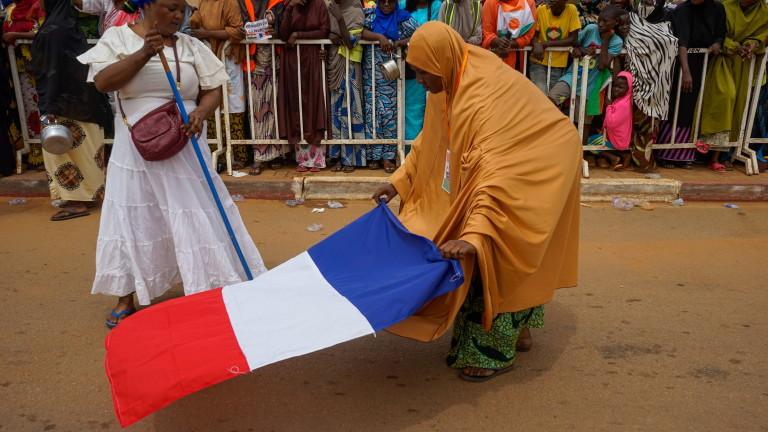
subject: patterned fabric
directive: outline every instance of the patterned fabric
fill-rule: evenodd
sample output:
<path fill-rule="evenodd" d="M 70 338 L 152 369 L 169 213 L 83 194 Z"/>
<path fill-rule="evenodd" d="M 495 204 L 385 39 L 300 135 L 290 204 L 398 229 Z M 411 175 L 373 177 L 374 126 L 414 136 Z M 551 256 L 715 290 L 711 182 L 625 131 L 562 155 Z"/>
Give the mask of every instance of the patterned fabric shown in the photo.
<path fill-rule="evenodd" d="M 230 125 L 230 138 L 234 140 L 241 140 L 246 138 L 245 131 L 245 113 L 230 113 L 229 117 Z M 233 158 L 233 162 L 243 166 L 249 162 L 248 146 L 238 144 L 232 146 Z M 207 119 L 207 135 L 208 139 L 216 139 L 215 119 L 214 114 Z M 218 144 L 209 143 L 209 147 L 212 152 L 218 149 Z M 224 128 L 226 127 L 223 113 L 221 113 L 221 127 Z M 226 133 L 222 130 L 222 139 L 226 144 Z"/>
<path fill-rule="evenodd" d="M 656 159 L 674 162 L 694 162 L 696 151 L 694 148 L 680 148 L 678 149 L 665 149 L 656 151 Z M 692 129 L 690 125 L 685 126 L 677 125 L 675 136 L 675 143 L 686 143 L 691 141 Z M 657 142 L 660 143 L 671 143 L 672 125 L 672 121 L 665 121 L 661 126 Z"/>
<path fill-rule="evenodd" d="M 350 102 L 348 107 L 346 89 L 346 78 L 342 78 L 340 85 L 337 89 L 332 89 L 330 99 L 332 122 L 332 134 L 334 139 L 362 139 L 365 135 L 361 94 L 361 84 L 360 79 L 362 72 L 360 63 L 350 62 L 349 73 Z M 341 159 L 342 165 L 360 167 L 366 165 L 366 158 L 365 145 L 333 145 L 329 147 L 329 158 L 334 159 Z M 352 135 L 349 134 L 349 123 L 348 118 L 350 113 L 349 109 L 351 105 L 351 127 Z"/>
<path fill-rule="evenodd" d="M 467 367 L 475 367 L 493 369 L 500 369 L 508 367 L 514 362 L 516 351 L 516 344 L 522 328 L 542 328 L 544 323 L 544 307 L 540 306 L 517 312 L 499 314 L 494 320 L 490 332 L 486 332 L 482 325 L 482 317 L 484 306 L 482 294 L 482 286 L 477 278 L 471 286 L 470 291 L 455 321 L 451 347 L 446 361 L 449 367 L 460 369 Z"/>
<path fill-rule="evenodd" d="M 38 107 L 38 99 L 34 77 L 28 69 L 31 61 L 31 52 L 27 44 L 19 46 L 16 50 L 16 62 L 20 84 L 24 111 L 24 115 L 26 119 L 28 136 L 31 138 L 39 138 L 40 132 L 40 117 Z M 44 163 L 42 149 L 40 144 L 31 144 L 31 151 L 27 155 L 27 160 L 28 168 L 33 169 L 42 169 Z"/>
<path fill-rule="evenodd" d="M 273 99 L 275 90 L 273 85 L 271 48 L 267 46 L 257 46 L 255 66 L 251 73 L 251 81 L 253 108 L 253 116 L 251 120 L 255 139 L 275 139 L 277 135 L 275 129 L 274 103 Z M 253 145 L 254 163 L 268 162 L 281 157 L 290 151 L 288 145 Z"/>
<path fill-rule="evenodd" d="M 630 13 L 630 31 L 625 44 L 629 65 L 629 69 L 635 80 L 633 84 L 633 98 L 637 108 L 649 116 L 664 120 L 667 119 L 670 95 L 672 87 L 672 75 L 673 67 L 678 51 L 677 39 L 672 32 L 671 25 L 667 22 L 655 24 L 651 24 L 635 13 Z"/>
<path fill-rule="evenodd" d="M 98 201 L 103 200 L 105 180 L 105 150 L 103 129 L 93 123 L 86 123 L 59 117 L 58 121 L 69 128 L 73 137 L 73 149 L 61 155 L 56 155 L 43 151 L 44 158 L 51 198 L 72 201 Z"/>
<path fill-rule="evenodd" d="M 397 81 L 390 81 L 384 78 L 380 68 L 381 64 L 389 60 L 390 56 L 376 46 L 366 45 L 363 59 L 363 75 L 365 103 L 364 107 L 365 123 L 365 139 L 372 139 L 374 135 L 373 113 L 374 108 L 371 96 L 373 92 L 373 82 L 375 78 L 376 94 L 376 104 L 375 108 L 376 124 L 375 132 L 376 138 L 387 139 L 397 139 Z M 396 160 L 396 145 L 368 145 L 366 152 L 367 161 Z M 418 22 L 411 18 L 400 23 L 400 39 L 410 38 L 418 26 Z M 376 17 L 375 9 L 366 9 L 365 29 L 373 29 L 373 24 Z M 372 75 L 372 66 L 376 75 Z"/>
<path fill-rule="evenodd" d="M 647 172 L 655 169 L 656 163 L 652 157 L 646 157 L 646 150 L 648 146 L 654 142 L 653 129 L 653 122 L 651 118 L 647 116 L 639 110 L 634 110 L 633 136 L 631 149 L 631 153 L 633 161 L 641 172 Z"/>

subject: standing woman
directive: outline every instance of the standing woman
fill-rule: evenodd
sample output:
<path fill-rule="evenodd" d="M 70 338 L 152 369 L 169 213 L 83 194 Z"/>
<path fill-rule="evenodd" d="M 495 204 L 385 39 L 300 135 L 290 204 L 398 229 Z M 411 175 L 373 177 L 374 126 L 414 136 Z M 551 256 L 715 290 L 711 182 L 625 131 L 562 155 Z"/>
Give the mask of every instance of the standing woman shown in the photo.
<path fill-rule="evenodd" d="M 96 45 L 77 59 L 91 67 L 87 77 L 102 92 L 117 91 L 121 117 L 115 120 L 115 137 L 107 178 L 107 185 L 96 250 L 96 272 L 92 292 L 117 296 L 118 302 L 105 323 L 110 329 L 135 310 L 134 293 L 142 306 L 181 282 L 186 295 L 246 280 L 244 271 L 234 250 L 202 173 L 193 146 L 189 143 L 173 156 L 160 161 L 147 161 L 141 156 L 132 140 L 127 124 L 135 128 L 138 121 L 149 112 L 174 99 L 158 54 L 162 50 L 178 84 L 189 118 L 189 125 L 183 128 L 188 135 L 198 135 L 201 148 L 206 148 L 204 120 L 220 105 L 222 95 L 221 87 L 229 80 L 224 66 L 202 42 L 179 31 L 185 7 L 184 0 L 146 0 L 142 5 L 144 18 L 136 24 L 109 28 Z M 260 255 L 244 226 L 238 210 L 219 176 L 212 171 L 213 182 L 253 275 L 266 271 Z M 203 152 L 206 162 L 210 165 L 210 153 Z"/>
<path fill-rule="evenodd" d="M 412 141 L 422 131 L 426 101 L 426 90 L 415 80 L 415 73 L 406 63 L 405 74 L 405 140 Z M 420 27 L 427 22 L 439 19 L 440 8 L 442 0 L 405 0 L 405 8 Z"/>
<path fill-rule="evenodd" d="M 445 258 L 460 259 L 466 277 L 463 287 L 431 301 L 415 315 L 388 329 L 396 334 L 424 341 L 436 340 L 453 325 L 454 334 L 447 360 L 449 366 L 460 370 L 459 377 L 471 381 L 485 381 L 510 370 L 516 356 L 517 342 L 524 328 L 543 326 L 543 305 L 553 298 L 555 289 L 577 284 L 581 149 L 580 139 L 574 126 L 534 84 L 486 50 L 467 45 L 457 33 L 443 23 L 431 22 L 418 29 L 410 43 L 408 61 L 429 93 L 424 129 L 406 160 L 387 185 L 376 191 L 374 198 L 401 196 L 400 220 L 411 231 L 434 240 Z M 513 94 L 517 103 L 508 103 Z"/>
<path fill-rule="evenodd" d="M 38 0 L 17 0 L 9 9 L 2 26 L 2 40 L 8 46 L 14 45 L 18 39 L 33 39 L 44 19 L 44 11 Z M 29 45 L 23 44 L 16 50 L 16 62 L 25 112 L 21 113 L 26 118 L 27 132 L 30 137 L 38 137 L 40 132 L 40 120 L 38 108 L 38 100 L 33 75 L 30 69 L 31 54 Z M 30 152 L 27 156 L 27 163 L 31 168 L 42 169 L 44 164 L 42 150 L 40 144 L 32 144 Z"/>
<path fill-rule="evenodd" d="M 702 140 L 711 146 L 717 146 L 738 140 L 746 101 L 750 90 L 749 76 L 752 59 L 757 55 L 765 53 L 768 36 L 768 4 L 763 0 L 726 0 L 722 3 L 725 9 L 727 30 L 721 55 L 715 58 L 709 67 L 703 103 L 702 126 L 701 125 Z M 726 170 L 726 166 L 719 162 L 720 151 L 714 151 L 709 165 L 713 171 L 720 172 Z"/>
<path fill-rule="evenodd" d="M 88 210 L 103 199 L 105 178 L 104 129 L 112 133 L 113 114 L 106 95 L 99 93 L 93 85 L 86 83 L 88 68 L 77 61 L 76 56 L 88 50 L 88 44 L 77 23 L 77 12 L 69 0 L 45 0 L 46 18 L 35 38 L 32 47 L 32 67 L 35 77 L 42 123 L 58 123 L 67 127 L 73 136 L 72 149 L 62 154 L 53 154 L 43 150 L 44 163 L 48 177 L 51 198 L 55 200 L 61 199 L 66 201 L 65 206 L 50 218 L 53 222 L 89 215 Z"/>
<path fill-rule="evenodd" d="M 328 62 L 327 77 L 330 94 L 330 103 L 333 139 L 364 139 L 364 126 L 362 104 L 362 75 L 361 62 L 364 48 L 358 43 L 362 34 L 364 21 L 363 10 L 359 0 L 333 0 L 327 5 L 331 18 L 331 29 L 330 38 L 334 43 L 328 51 Z M 354 172 L 354 167 L 366 166 L 365 145 L 331 145 L 329 149 L 329 156 L 333 163 L 332 171 Z M 349 67 L 347 76 L 347 58 Z M 347 96 L 347 85 L 350 89 Z"/>
<path fill-rule="evenodd" d="M 672 15 L 673 32 L 678 39 L 678 60 L 673 74 L 672 89 L 667 120 L 661 125 L 658 142 L 664 143 L 671 142 L 672 124 L 674 119 L 678 84 L 681 70 L 682 73 L 681 89 L 675 139 L 677 143 L 688 142 L 692 139 L 693 128 L 700 90 L 702 74 L 704 66 L 704 54 L 688 55 L 687 50 L 691 48 L 708 48 L 711 62 L 720 54 L 726 31 L 725 10 L 720 2 L 713 0 L 688 0 L 676 8 Z M 664 168 L 673 168 L 680 163 L 685 168 L 690 168 L 696 156 L 696 148 L 657 150 L 656 157 Z M 703 105 L 703 112 L 711 108 L 707 105 Z"/>
<path fill-rule="evenodd" d="M 245 58 L 244 47 L 239 42 L 245 38 L 242 15 L 237 0 L 201 0 L 198 9 L 191 15 L 190 24 L 194 36 L 207 42 L 214 54 L 220 59 L 223 52 L 225 43 L 231 41 L 224 58 L 225 69 L 229 77 L 227 85 L 227 97 L 230 127 L 230 138 L 234 140 L 241 140 L 246 138 L 245 131 L 245 113 L 246 109 L 244 76 L 241 65 Z M 232 145 L 234 164 L 234 169 L 240 169 L 246 166 L 248 162 L 248 156 L 247 147 L 242 145 Z"/>
<path fill-rule="evenodd" d="M 519 55 L 515 50 L 529 46 L 533 40 L 536 30 L 537 10 L 534 0 L 486 0 L 483 6 L 482 20 L 483 26 L 483 47 L 492 51 L 500 57 L 510 66 L 522 72 L 524 54 Z"/>
<path fill-rule="evenodd" d="M 274 97 L 275 93 L 273 71 L 272 46 L 253 44 L 246 55 L 246 62 L 250 61 L 251 76 L 249 82 L 252 92 L 253 116 L 250 120 L 255 139 L 277 139 L 277 135 L 274 107 Z M 271 27 L 271 34 L 275 34 L 281 20 L 284 8 L 283 0 L 242 0 L 242 7 L 245 9 L 248 21 L 267 19 Z M 290 151 L 288 146 L 284 145 L 267 144 L 252 146 L 253 152 L 253 163 L 249 175 L 261 175 L 265 163 L 271 168 L 278 169 L 282 167 L 282 157 Z M 276 57 L 280 52 L 280 48 L 276 47 L 275 52 Z M 243 68 L 246 72 L 249 68 L 244 61 Z"/>
<path fill-rule="evenodd" d="M 393 57 L 397 49 L 407 47 L 408 41 L 418 25 L 408 12 L 399 8 L 397 0 L 380 0 L 374 8 L 365 10 L 365 29 L 362 36 L 366 40 L 379 42 L 378 46 L 369 44 L 365 49 L 363 65 L 366 133 L 366 139 L 374 139 L 374 109 L 375 111 L 375 138 L 380 139 L 396 139 L 398 127 L 397 104 L 397 81 L 391 81 L 382 76 L 381 65 Z M 368 167 L 373 170 L 383 167 L 387 173 L 393 173 L 396 169 L 397 145 L 373 145 L 367 147 Z M 372 98 L 374 79 L 376 88 L 375 107 Z"/>
<path fill-rule="evenodd" d="M 325 88 L 321 72 L 320 45 L 306 45 L 298 48 L 295 43 L 301 39 L 325 39 L 329 37 L 330 23 L 327 8 L 323 0 L 288 0 L 278 34 L 287 45 L 281 56 L 279 91 L 279 126 L 281 138 L 287 139 L 290 145 L 294 146 L 298 172 L 318 172 L 325 167 L 325 152 L 320 143 L 328 126 L 328 118 L 324 92 Z M 301 92 L 299 92 L 298 79 L 301 83 Z M 299 60 L 301 65 L 299 76 Z"/>

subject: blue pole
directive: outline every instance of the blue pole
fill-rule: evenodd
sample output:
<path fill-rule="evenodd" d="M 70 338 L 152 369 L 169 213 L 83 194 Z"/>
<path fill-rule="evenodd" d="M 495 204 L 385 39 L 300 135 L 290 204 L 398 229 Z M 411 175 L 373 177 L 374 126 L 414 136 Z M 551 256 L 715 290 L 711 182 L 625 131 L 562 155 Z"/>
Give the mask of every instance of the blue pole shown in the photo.
<path fill-rule="evenodd" d="M 244 270 L 246 276 L 248 280 L 253 280 L 253 275 L 249 268 L 229 220 L 227 216 L 218 193 L 215 187 L 206 162 L 204 158 L 197 140 L 196 136 L 192 134 L 191 141 L 198 161 L 224 224 L 233 246 Z M 177 106 L 184 124 L 189 124 L 189 119 L 175 80 L 169 67 L 163 52 L 159 53 L 169 83 L 174 95 Z"/>

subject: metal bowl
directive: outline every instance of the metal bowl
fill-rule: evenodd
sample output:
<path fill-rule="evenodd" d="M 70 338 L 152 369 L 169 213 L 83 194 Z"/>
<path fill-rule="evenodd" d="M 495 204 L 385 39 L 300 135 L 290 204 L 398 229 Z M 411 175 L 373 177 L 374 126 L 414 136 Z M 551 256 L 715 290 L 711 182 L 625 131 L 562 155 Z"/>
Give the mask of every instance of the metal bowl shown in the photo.
<path fill-rule="evenodd" d="M 399 57 L 395 56 L 387 61 L 382 63 L 380 67 L 383 75 L 386 79 L 392 81 L 396 80 L 400 78 L 400 70 L 396 59 Z"/>
<path fill-rule="evenodd" d="M 71 132 L 68 127 L 60 124 L 49 124 L 42 129 L 41 134 L 42 147 L 49 153 L 58 155 L 63 154 L 72 149 L 73 145 L 73 137 Z"/>

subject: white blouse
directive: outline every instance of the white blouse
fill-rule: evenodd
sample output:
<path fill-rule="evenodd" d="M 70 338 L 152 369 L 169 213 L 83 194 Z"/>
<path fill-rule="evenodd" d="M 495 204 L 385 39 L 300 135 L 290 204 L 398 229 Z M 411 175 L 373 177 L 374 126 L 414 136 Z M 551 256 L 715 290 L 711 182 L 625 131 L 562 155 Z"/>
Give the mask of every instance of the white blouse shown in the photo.
<path fill-rule="evenodd" d="M 177 32 L 177 50 L 181 67 L 181 93 L 184 100 L 195 101 L 200 89 L 207 90 L 219 87 L 229 80 L 223 63 L 200 40 L 185 34 Z M 94 47 L 78 57 L 78 61 L 89 66 L 87 81 L 92 83 L 95 76 L 102 70 L 142 48 L 145 41 L 127 25 L 109 28 Z M 152 57 L 133 79 L 119 90 L 121 99 L 143 98 L 145 97 L 174 99 L 159 56 Z M 176 67 L 172 47 L 165 47 L 164 52 L 173 75 L 176 79 Z"/>

